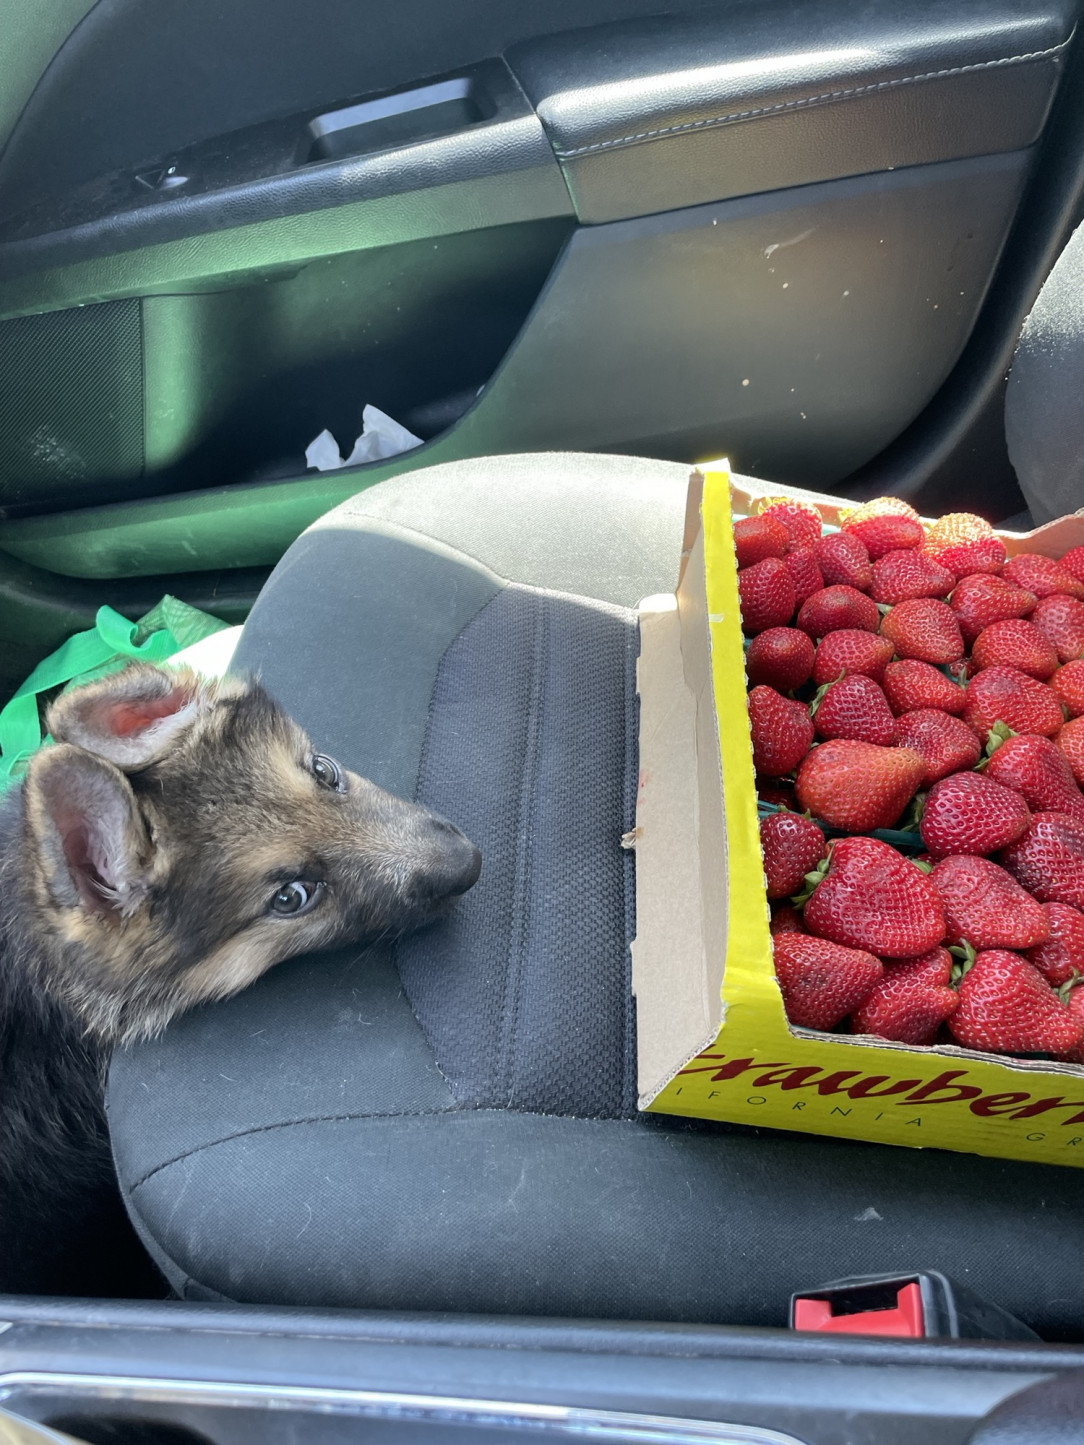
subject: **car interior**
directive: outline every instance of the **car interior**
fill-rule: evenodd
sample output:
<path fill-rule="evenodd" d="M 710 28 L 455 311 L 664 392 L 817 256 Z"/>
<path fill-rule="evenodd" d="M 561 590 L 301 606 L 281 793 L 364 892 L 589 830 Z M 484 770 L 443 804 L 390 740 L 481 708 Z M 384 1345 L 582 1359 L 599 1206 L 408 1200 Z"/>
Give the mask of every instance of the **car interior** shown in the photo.
<path fill-rule="evenodd" d="M 841 1445 L 1084 1440 L 1084 1174 L 1074 1169 L 668 1117 L 637 1109 L 633 854 L 613 845 L 634 824 L 638 600 L 675 588 L 691 466 L 726 454 L 739 475 L 859 500 L 894 493 L 928 516 L 971 508 L 1008 530 L 1025 530 L 1084 504 L 1084 65 L 1077 0 L 396 0 L 0 0 L 0 692 L 4 701 L 42 658 L 109 606 L 135 621 L 168 593 L 223 620 L 215 665 L 259 678 L 321 747 L 355 771 L 454 820 L 483 851 L 482 878 L 443 923 L 395 942 L 298 958 L 113 1058 L 106 1098 L 119 1193 L 108 1213 L 55 1230 L 51 1265 L 0 1304 L 0 1439 L 220 1445 L 251 1441 L 599 1439 Z M 835 1287 L 844 1304 L 914 1279 L 927 1294 L 924 1338 L 793 1330 L 790 1297 Z M 369 405 L 395 418 L 420 444 L 361 465 L 311 469 L 305 450 L 325 428 L 348 456 Z"/>

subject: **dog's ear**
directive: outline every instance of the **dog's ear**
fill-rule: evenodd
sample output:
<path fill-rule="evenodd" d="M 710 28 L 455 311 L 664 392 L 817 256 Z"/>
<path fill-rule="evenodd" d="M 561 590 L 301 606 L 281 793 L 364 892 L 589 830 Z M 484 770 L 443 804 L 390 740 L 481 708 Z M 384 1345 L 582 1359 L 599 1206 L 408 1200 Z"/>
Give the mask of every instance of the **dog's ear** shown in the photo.
<path fill-rule="evenodd" d="M 32 760 L 25 785 L 26 823 L 37 852 L 46 886 L 55 903 L 68 908 L 79 907 L 113 922 L 132 912 L 145 894 L 153 847 L 129 781 L 117 767 L 74 746 L 63 744 L 41 750 Z"/>
<path fill-rule="evenodd" d="M 202 702 L 208 699 L 211 691 L 187 667 L 169 671 L 145 664 L 131 666 L 59 697 L 45 715 L 48 731 L 57 742 L 70 742 L 130 771 L 140 769 L 164 756 L 196 719 Z"/>

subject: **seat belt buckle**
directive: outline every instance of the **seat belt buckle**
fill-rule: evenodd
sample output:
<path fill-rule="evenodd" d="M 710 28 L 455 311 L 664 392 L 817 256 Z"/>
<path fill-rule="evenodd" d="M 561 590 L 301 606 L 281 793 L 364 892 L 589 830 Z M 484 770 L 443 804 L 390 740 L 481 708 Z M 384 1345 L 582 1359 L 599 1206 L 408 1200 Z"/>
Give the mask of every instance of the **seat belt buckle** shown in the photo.
<path fill-rule="evenodd" d="M 800 1291 L 790 1298 L 790 1327 L 796 1331 L 903 1338 L 956 1338 L 1006 1340 L 1039 1340 L 1039 1336 L 1014 1316 L 936 1270 L 911 1274 L 850 1277 L 829 1283 L 817 1289 Z"/>

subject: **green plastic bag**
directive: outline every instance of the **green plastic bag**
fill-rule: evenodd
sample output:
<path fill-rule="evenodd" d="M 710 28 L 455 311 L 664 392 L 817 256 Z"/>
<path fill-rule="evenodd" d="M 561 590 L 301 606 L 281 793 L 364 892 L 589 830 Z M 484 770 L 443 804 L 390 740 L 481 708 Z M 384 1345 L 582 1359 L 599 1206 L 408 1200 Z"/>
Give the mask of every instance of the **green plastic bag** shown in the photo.
<path fill-rule="evenodd" d="M 66 685 L 78 685 L 122 667 L 131 658 L 159 664 L 189 646 L 230 625 L 167 594 L 151 611 L 134 624 L 107 605 L 99 609 L 94 628 L 74 635 L 39 664 L 0 712 L 0 792 L 22 776 L 31 755 L 51 739 L 42 736 L 38 697 Z"/>

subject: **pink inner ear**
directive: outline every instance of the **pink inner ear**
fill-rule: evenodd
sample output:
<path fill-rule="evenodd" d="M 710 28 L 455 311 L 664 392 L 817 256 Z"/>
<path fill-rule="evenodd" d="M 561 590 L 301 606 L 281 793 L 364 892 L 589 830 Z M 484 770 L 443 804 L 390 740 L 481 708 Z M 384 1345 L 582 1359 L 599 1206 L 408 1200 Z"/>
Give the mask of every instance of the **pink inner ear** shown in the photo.
<path fill-rule="evenodd" d="M 174 688 L 166 697 L 141 701 L 127 701 L 108 704 L 106 709 L 109 729 L 116 737 L 128 737 L 142 730 L 158 720 L 178 712 L 191 701 L 191 696 L 184 688 Z"/>

